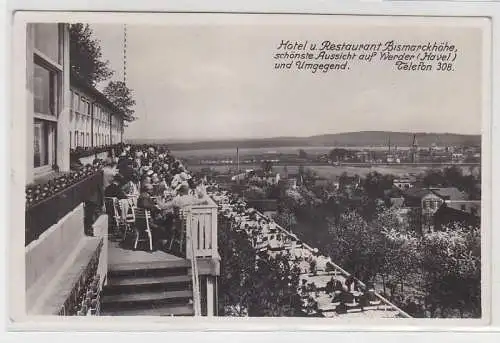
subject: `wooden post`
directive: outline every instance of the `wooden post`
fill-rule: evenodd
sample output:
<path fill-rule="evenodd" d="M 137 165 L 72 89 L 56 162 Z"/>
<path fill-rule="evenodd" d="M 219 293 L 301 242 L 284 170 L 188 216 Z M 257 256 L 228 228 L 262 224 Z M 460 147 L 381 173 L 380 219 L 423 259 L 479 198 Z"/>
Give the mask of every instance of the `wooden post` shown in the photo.
<path fill-rule="evenodd" d="M 192 212 L 190 209 L 185 218 L 186 232 L 186 258 L 189 260 L 193 258 L 191 248 L 192 233 L 193 235 L 192 228 Z"/>
<path fill-rule="evenodd" d="M 212 277 L 208 276 L 206 279 L 207 284 L 206 291 L 207 313 L 207 317 L 213 317 L 214 315 L 214 281 Z"/>
<path fill-rule="evenodd" d="M 218 240 L 217 233 L 217 229 L 218 231 L 217 224 L 218 224 L 217 217 L 217 207 L 213 207 L 211 211 L 212 223 L 211 227 L 212 241 L 212 258 L 214 258 L 218 256 L 218 243 L 217 238 Z"/>

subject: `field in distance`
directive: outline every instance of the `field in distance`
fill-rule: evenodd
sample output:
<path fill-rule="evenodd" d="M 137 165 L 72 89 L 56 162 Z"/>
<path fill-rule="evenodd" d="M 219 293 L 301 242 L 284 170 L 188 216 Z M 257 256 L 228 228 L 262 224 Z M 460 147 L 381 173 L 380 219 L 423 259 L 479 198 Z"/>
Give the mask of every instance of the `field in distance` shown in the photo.
<path fill-rule="evenodd" d="M 433 168 L 427 167 L 399 166 L 384 166 L 362 167 L 340 166 L 309 166 L 305 165 L 304 168 L 312 170 L 321 178 L 334 180 L 345 172 L 350 176 L 358 175 L 362 177 L 366 176 L 369 172 L 377 172 L 383 174 L 390 174 L 398 177 L 402 177 L 420 174 Z M 188 167 L 192 172 L 199 171 L 204 168 L 209 168 L 223 174 L 229 173 L 234 175 L 236 170 L 235 166 L 218 166 L 194 165 Z M 288 173 L 294 174 L 298 173 L 299 166 L 287 166 Z M 284 166 L 274 166 L 273 171 L 283 175 L 284 170 Z M 470 174 L 473 169 L 469 167 L 461 167 L 463 174 Z M 241 166 L 240 168 L 243 172 L 247 166 Z"/>

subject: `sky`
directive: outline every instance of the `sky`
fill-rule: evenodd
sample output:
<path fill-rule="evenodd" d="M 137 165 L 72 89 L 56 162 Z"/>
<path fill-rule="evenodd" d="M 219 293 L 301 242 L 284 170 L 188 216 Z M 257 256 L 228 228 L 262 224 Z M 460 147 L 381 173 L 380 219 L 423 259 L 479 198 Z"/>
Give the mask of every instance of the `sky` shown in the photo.
<path fill-rule="evenodd" d="M 453 26 L 407 24 L 397 26 L 382 22 L 369 25 L 357 23 L 331 21 L 300 23 L 264 21 L 220 23 L 179 22 L 167 25 L 127 24 L 127 84 L 134 92 L 136 103 L 135 109 L 138 119 L 125 130 L 125 137 L 192 141 L 201 140 L 290 136 L 303 136 L 358 131 L 443 132 L 469 134 L 481 134 L 482 96 L 482 75 L 481 32 L 478 28 Z M 315 74 L 305 71 L 275 70 L 273 57 L 279 44 L 282 40 L 351 42 L 355 43 L 393 40 L 409 43 L 421 43 L 447 41 L 456 46 L 458 50 L 453 72 L 412 72 L 396 71 L 392 64 L 379 62 L 352 65 L 350 70 Z M 96 37 L 101 43 L 103 58 L 110 61 L 110 67 L 116 71 L 113 79 L 123 79 L 123 24 L 90 24 Z"/>

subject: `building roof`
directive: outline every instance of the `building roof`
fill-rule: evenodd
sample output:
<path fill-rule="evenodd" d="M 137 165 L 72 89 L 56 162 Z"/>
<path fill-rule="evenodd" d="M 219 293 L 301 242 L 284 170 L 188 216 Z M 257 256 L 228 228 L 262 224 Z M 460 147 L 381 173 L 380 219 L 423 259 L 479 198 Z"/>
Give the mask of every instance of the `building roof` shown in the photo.
<path fill-rule="evenodd" d="M 449 187 L 445 188 L 432 188 L 430 189 L 432 192 L 445 200 L 466 200 L 466 195 L 455 187 Z"/>
<path fill-rule="evenodd" d="M 109 108 L 110 108 L 113 113 L 122 116 L 124 120 L 128 121 L 132 121 L 132 119 L 116 106 L 102 93 L 92 86 L 87 84 L 83 79 L 76 74 L 77 73 L 72 72 L 70 76 L 70 83 L 72 87 L 76 87 L 84 91 L 96 99 L 99 103 L 104 105 Z"/>
<path fill-rule="evenodd" d="M 431 193 L 431 192 L 429 189 L 425 188 L 420 188 L 414 187 L 416 188 L 411 188 L 403 191 L 403 194 L 405 197 L 416 198 L 420 199 L 427 195 Z"/>
<path fill-rule="evenodd" d="M 439 188 L 424 188 L 414 187 L 403 191 L 404 197 L 416 198 L 420 199 L 429 194 L 434 194 L 438 196 L 444 200 L 466 200 L 466 195 L 455 187 Z"/>
<path fill-rule="evenodd" d="M 481 206 L 481 201 L 480 201 L 458 200 L 456 201 L 450 201 L 446 202 L 446 206 L 453 209 L 471 214 L 478 216 L 480 216 Z"/>

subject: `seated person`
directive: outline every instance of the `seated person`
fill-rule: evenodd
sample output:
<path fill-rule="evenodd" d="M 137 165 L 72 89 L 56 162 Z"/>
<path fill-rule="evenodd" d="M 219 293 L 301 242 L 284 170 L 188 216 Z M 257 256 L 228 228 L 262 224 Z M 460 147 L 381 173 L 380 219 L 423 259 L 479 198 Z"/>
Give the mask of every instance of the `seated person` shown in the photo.
<path fill-rule="evenodd" d="M 122 188 L 124 192 L 128 195 L 138 195 L 139 193 L 138 189 L 137 188 L 137 178 L 135 177 L 124 184 Z"/>
<path fill-rule="evenodd" d="M 184 207 L 192 205 L 205 204 L 206 200 L 205 198 L 201 199 L 197 197 L 193 196 L 189 194 L 189 186 L 182 184 L 177 189 L 178 195 L 174 197 L 171 201 L 169 201 L 159 204 L 159 206 L 162 210 L 166 210 L 174 208 L 182 209 Z"/>
<path fill-rule="evenodd" d="M 118 174 L 114 176 L 112 183 L 108 186 L 106 188 L 104 192 L 104 196 L 107 197 L 114 197 L 120 199 L 127 199 L 127 197 L 121 187 L 123 179 L 121 175 L 119 174 Z"/>
<path fill-rule="evenodd" d="M 354 291 L 354 286 L 353 288 L 355 281 L 354 277 L 350 276 L 346 279 L 345 284 L 346 288 L 347 286 L 348 291 Z"/>
<path fill-rule="evenodd" d="M 334 281 L 335 281 L 333 277 L 332 276 L 331 280 L 328 281 L 325 287 L 325 291 L 328 295 L 329 294 L 334 292 Z"/>
<path fill-rule="evenodd" d="M 334 283 L 334 291 L 343 291 L 344 289 L 341 281 L 337 280 L 335 280 Z"/>
<path fill-rule="evenodd" d="M 156 204 L 152 197 L 154 189 L 153 190 L 153 185 L 149 183 L 144 183 L 142 187 L 142 191 L 138 198 L 137 202 L 137 206 L 140 208 L 149 210 L 150 211 L 152 215 L 154 215 L 158 213 L 160 209 Z"/>
<path fill-rule="evenodd" d="M 137 201 L 137 207 L 143 209 L 149 210 L 151 214 L 152 220 L 150 223 L 153 238 L 156 242 L 157 247 L 160 241 L 162 246 L 167 243 L 166 238 L 166 231 L 164 225 L 161 225 L 162 221 L 160 208 L 157 206 L 151 196 L 153 191 L 153 186 L 150 184 L 143 184 L 142 191 Z"/>

